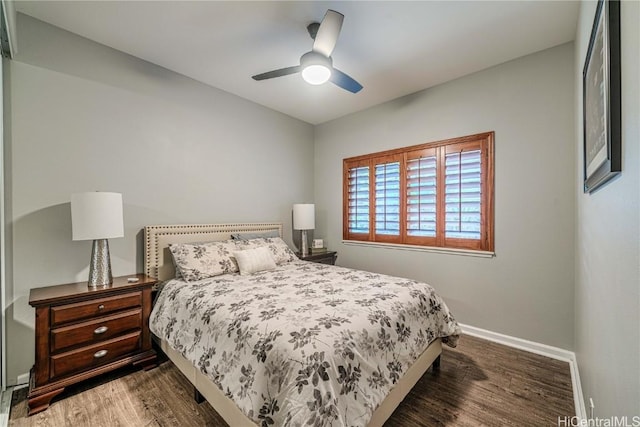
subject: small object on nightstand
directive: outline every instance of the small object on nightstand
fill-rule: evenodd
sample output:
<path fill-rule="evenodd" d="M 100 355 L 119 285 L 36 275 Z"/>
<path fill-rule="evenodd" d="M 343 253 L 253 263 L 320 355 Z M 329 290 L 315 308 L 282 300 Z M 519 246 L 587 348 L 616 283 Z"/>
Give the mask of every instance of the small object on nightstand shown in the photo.
<path fill-rule="evenodd" d="M 88 287 L 86 282 L 75 283 L 31 289 L 28 303 L 35 308 L 35 364 L 31 371 L 28 399 L 29 416 L 49 408 L 50 401 L 68 386 L 103 373 L 132 364 L 148 369 L 156 365 L 156 354 L 152 347 L 151 336 L 148 325 L 152 304 L 151 291 L 157 280 L 139 273 L 136 277 L 124 277 L 114 278 L 112 286 L 100 288 Z"/>
<path fill-rule="evenodd" d="M 325 264 L 334 265 L 337 258 L 337 252 L 333 251 L 323 250 L 316 249 L 316 250 L 305 256 L 300 253 L 296 253 L 296 254 L 300 260 L 318 263 Z"/>

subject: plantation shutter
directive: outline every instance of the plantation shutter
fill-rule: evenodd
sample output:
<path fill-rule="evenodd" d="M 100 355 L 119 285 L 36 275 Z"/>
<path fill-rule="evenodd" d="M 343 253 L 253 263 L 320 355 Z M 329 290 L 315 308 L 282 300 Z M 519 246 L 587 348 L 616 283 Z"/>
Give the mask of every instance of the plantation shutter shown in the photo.
<path fill-rule="evenodd" d="M 481 147 L 476 144 L 458 144 L 446 147 L 445 162 L 444 184 L 445 230 L 445 241 L 458 241 L 458 246 L 474 248 L 479 248 L 482 235 L 482 154 Z"/>
<path fill-rule="evenodd" d="M 398 239 L 384 237 L 387 236 L 395 236 L 400 237 L 401 209 L 400 196 L 401 198 L 400 183 L 400 162 L 403 156 L 388 156 L 378 159 L 374 159 L 375 169 L 375 233 L 377 241 L 392 241 Z"/>
<path fill-rule="evenodd" d="M 370 230 L 370 167 L 366 164 L 361 164 L 348 168 L 348 176 L 347 193 L 348 205 L 348 231 L 349 235 L 359 234 L 368 237 Z"/>
<path fill-rule="evenodd" d="M 437 226 L 437 164 L 436 149 L 426 149 L 407 153 L 406 172 L 406 242 L 414 244 L 433 245 L 435 242 Z"/>

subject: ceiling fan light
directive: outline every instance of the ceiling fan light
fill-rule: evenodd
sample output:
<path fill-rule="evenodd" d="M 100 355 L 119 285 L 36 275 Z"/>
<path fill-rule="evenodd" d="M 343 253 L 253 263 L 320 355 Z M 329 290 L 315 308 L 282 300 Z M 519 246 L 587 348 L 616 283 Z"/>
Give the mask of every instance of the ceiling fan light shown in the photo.
<path fill-rule="evenodd" d="M 302 71 L 302 76 L 305 81 L 310 84 L 315 85 L 319 85 L 323 84 L 327 82 L 331 76 L 331 70 L 324 65 L 318 64 L 313 64 L 305 67 Z"/>

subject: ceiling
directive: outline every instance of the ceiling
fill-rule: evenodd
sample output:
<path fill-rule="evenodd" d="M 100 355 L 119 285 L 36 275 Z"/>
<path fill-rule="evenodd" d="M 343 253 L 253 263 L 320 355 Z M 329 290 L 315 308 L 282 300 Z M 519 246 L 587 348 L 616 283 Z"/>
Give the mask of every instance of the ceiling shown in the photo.
<path fill-rule="evenodd" d="M 17 11 L 156 64 L 312 124 L 318 124 L 535 52 L 574 40 L 580 3 L 573 1 L 331 1 L 250 2 L 234 1 L 49 1 L 19 1 L 15 3 Z M 263 81 L 253 81 L 251 75 L 298 64 L 300 56 L 311 49 L 313 41 L 305 28 L 312 21 L 320 21 L 329 7 L 345 15 L 342 31 L 332 55 L 334 66 L 359 81 L 365 88 L 354 95 L 329 83 L 319 86 L 308 85 L 298 74 Z"/>

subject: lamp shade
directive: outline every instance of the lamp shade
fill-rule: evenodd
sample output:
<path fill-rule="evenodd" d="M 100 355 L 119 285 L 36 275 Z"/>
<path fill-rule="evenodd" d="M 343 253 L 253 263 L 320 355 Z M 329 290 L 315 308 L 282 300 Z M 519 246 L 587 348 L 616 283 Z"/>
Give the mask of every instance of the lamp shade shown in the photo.
<path fill-rule="evenodd" d="M 293 228 L 297 230 L 311 230 L 315 228 L 315 204 L 294 204 L 293 209 Z"/>
<path fill-rule="evenodd" d="M 90 240 L 116 238 L 124 236 L 122 195 L 120 193 L 102 192 L 86 192 L 84 193 L 76 193 L 71 195 L 72 235 L 72 240 Z"/>

